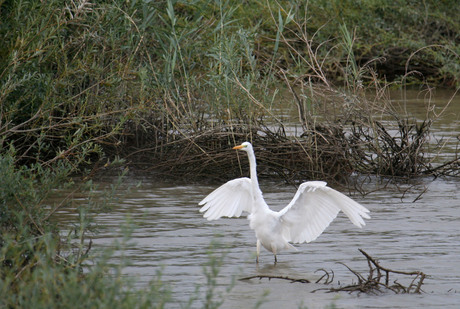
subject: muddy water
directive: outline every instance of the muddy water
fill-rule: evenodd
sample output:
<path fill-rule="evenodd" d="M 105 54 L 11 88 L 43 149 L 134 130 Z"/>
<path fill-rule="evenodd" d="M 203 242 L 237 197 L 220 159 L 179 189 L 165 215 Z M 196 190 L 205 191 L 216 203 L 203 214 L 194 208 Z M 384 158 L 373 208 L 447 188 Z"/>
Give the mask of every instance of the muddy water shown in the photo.
<path fill-rule="evenodd" d="M 146 286 L 161 269 L 163 281 L 171 286 L 175 301 L 179 305 L 198 295 L 200 300 L 194 302 L 195 307 L 201 307 L 205 287 L 196 288 L 207 283 L 202 269 L 209 259 L 207 252 L 212 240 L 221 245 L 213 250 L 216 256 L 224 255 L 224 261 L 218 277 L 218 292 L 225 300 L 222 308 L 251 308 L 261 299 L 267 301 L 262 308 L 295 308 L 302 304 L 310 308 L 323 308 L 333 303 L 341 308 L 407 308 L 432 307 L 457 308 L 460 301 L 460 180 L 435 180 L 411 184 L 412 189 L 404 194 L 394 188 L 381 189 L 364 197 L 353 197 L 372 211 L 372 218 L 363 230 L 356 228 L 341 214 L 315 242 L 296 246 L 298 251 L 284 252 L 278 256 L 278 264 L 274 267 L 273 256 L 264 250 L 259 265 L 255 263 L 255 237 L 246 219 L 223 219 L 211 222 L 206 221 L 198 211 L 197 202 L 216 186 L 163 183 L 146 178 L 127 178 L 127 184 L 142 180 L 142 185 L 129 191 L 121 190 L 112 212 L 98 216 L 98 223 L 109 227 L 94 237 L 94 248 L 109 247 L 123 235 L 121 226 L 126 223 L 128 217 L 136 226 L 133 231 L 131 244 L 127 245 L 124 254 L 131 264 L 125 270 L 126 276 L 134 277 L 139 286 Z M 353 283 L 357 279 L 339 261 L 366 275 L 368 266 L 358 247 L 379 259 L 382 265 L 395 270 L 410 271 L 420 270 L 429 275 L 423 288 L 426 293 L 419 295 L 395 295 L 391 292 L 383 295 L 373 296 L 339 293 L 311 292 L 316 289 Z M 331 270 L 336 274 L 332 285 L 291 283 L 283 280 L 253 280 L 246 282 L 235 280 L 242 277 L 256 275 L 286 276 L 314 281 L 323 273 L 315 271 L 321 268 Z M 296 188 L 262 181 L 261 185 L 266 199 L 273 209 L 279 209 L 289 202 Z M 397 276 L 398 282 L 409 284 L 402 276 Z M 425 194 L 415 202 L 418 194 L 426 188 Z M 235 286 L 229 291 L 225 291 L 233 282 Z"/>
<path fill-rule="evenodd" d="M 263 308 L 296 308 L 302 305 L 311 308 L 323 308 L 334 304 L 340 308 L 459 308 L 460 300 L 460 179 L 421 179 L 409 184 L 392 185 L 385 187 L 376 180 L 366 185 L 365 189 L 374 192 L 365 196 L 353 195 L 355 199 L 370 209 L 372 218 L 363 229 L 355 228 L 342 213 L 315 242 L 296 246 L 298 251 L 282 252 L 275 267 L 271 253 L 263 251 L 260 264 L 255 264 L 255 247 L 256 239 L 245 218 L 225 219 L 209 222 L 202 218 L 197 203 L 220 184 L 209 185 L 160 182 L 154 178 L 132 176 L 126 179 L 126 185 L 120 189 L 117 200 L 109 213 L 98 215 L 97 222 L 107 227 L 94 237 L 93 251 L 113 246 L 114 241 L 121 239 L 123 234 L 121 226 L 129 221 L 135 224 L 130 242 L 123 254 L 132 264 L 124 269 L 126 277 L 135 278 L 138 287 L 145 287 L 161 270 L 163 281 L 171 287 L 174 303 L 169 307 L 179 307 L 187 303 L 189 299 L 196 298 L 191 307 L 203 308 L 206 279 L 203 273 L 203 267 L 209 260 L 208 251 L 212 240 L 220 245 L 212 250 L 216 256 L 223 256 L 224 261 L 217 280 L 217 299 L 224 299 L 223 308 L 253 308 L 259 301 L 264 300 Z M 358 247 L 379 260 L 382 265 L 395 270 L 414 271 L 420 270 L 429 275 L 423 287 L 425 293 L 418 295 L 396 295 L 391 292 L 380 295 L 362 295 L 343 293 L 327 293 L 313 290 L 355 283 L 357 278 L 338 262 L 342 262 L 366 276 L 368 270 L 366 261 L 360 253 Z M 294 187 L 261 180 L 261 186 L 268 204 L 277 211 L 286 205 L 295 193 Z M 332 285 L 291 283 L 283 280 L 252 280 L 245 282 L 236 279 L 256 275 L 286 276 L 316 281 L 322 274 L 318 269 L 332 270 L 335 276 Z M 454 138 L 459 130 L 459 107 L 454 106 L 453 111 L 448 113 L 444 122 L 439 122 L 435 128 L 437 134 Z M 60 214 L 61 223 L 71 222 L 74 217 L 72 209 Z M 415 115 L 424 101 L 413 100 L 412 111 Z M 410 283 L 402 276 L 396 276 L 392 278 L 403 284 Z M 140 186 L 125 190 L 140 181 Z M 443 152 L 450 153 L 448 147 Z"/>

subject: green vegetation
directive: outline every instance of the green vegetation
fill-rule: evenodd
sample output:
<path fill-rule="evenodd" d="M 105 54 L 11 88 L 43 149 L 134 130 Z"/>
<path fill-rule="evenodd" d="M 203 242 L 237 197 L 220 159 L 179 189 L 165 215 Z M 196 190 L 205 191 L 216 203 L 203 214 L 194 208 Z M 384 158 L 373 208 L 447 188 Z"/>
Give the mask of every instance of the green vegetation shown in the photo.
<path fill-rule="evenodd" d="M 59 160 L 83 164 L 119 154 L 130 155 L 141 148 L 164 146 L 173 139 L 190 138 L 218 125 L 252 124 L 272 118 L 281 101 L 285 101 L 286 86 L 311 91 L 303 94 L 307 110 L 322 102 L 314 97 L 319 85 L 329 91 L 343 85 L 347 95 L 363 89 L 385 88 L 385 81 L 394 82 L 390 86 L 429 82 L 433 85 L 459 86 L 459 8 L 456 1 L 395 1 L 313 1 L 306 6 L 305 1 L 255 1 L 247 3 L 236 1 L 98 1 L 5 1 L 0 3 L 2 45 L 0 49 L 0 102 L 1 108 L 0 145 L 3 149 L 14 147 L 18 164 L 38 163 L 45 166 Z"/>
<path fill-rule="evenodd" d="M 421 124 L 402 115 L 388 103 L 387 89 L 396 87 L 431 85 L 455 88 L 459 86 L 460 10 L 457 1 L 274 1 L 159 1 L 141 0 L 121 1 L 60 0 L 34 1 L 0 0 L 0 196 L 0 307 L 62 307 L 78 302 L 87 307 L 147 307 L 160 307 L 170 299 L 160 282 L 152 283 L 150 291 L 138 291 L 122 280 L 119 269 L 108 266 L 106 257 L 99 257 L 92 267 L 84 267 L 90 256 L 90 246 L 85 234 L 91 229 L 91 214 L 103 210 L 106 203 L 98 204 L 89 198 L 87 207 L 80 208 L 79 221 L 66 237 L 52 221 L 52 214 L 69 203 L 70 195 L 57 205 L 47 205 L 47 199 L 54 190 L 76 186 L 71 177 L 79 174 L 86 180 L 121 157 L 132 167 L 150 167 L 159 172 L 197 177 L 218 170 L 227 177 L 238 171 L 236 160 L 231 160 L 220 150 L 246 138 L 271 151 L 269 158 L 260 156 L 261 175 L 277 174 L 289 180 L 319 177 L 341 181 L 353 172 L 382 175 L 411 176 L 437 172 L 424 153 L 432 118 Z M 279 107 L 287 102 L 298 111 L 300 134 L 292 136 L 286 133 Z M 450 173 L 458 160 L 442 164 L 444 174 Z M 396 137 L 388 136 L 389 127 L 397 129 Z M 363 95 L 373 91 L 372 99 Z"/>

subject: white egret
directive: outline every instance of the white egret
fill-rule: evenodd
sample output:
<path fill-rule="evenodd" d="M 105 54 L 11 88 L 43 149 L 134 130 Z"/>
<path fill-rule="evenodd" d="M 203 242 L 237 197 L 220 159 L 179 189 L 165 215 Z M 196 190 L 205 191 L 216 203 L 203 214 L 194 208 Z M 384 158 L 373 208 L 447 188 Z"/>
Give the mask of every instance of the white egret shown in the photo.
<path fill-rule="evenodd" d="M 249 213 L 250 228 L 254 230 L 257 238 L 257 254 L 256 263 L 259 259 L 261 245 L 266 249 L 274 254 L 276 264 L 277 260 L 276 255 L 282 250 L 294 247 L 289 243 L 301 243 L 314 241 L 329 225 L 335 218 L 340 211 L 344 212 L 355 226 L 361 227 L 365 225 L 363 218 L 370 219 L 369 210 L 345 195 L 329 187 L 322 181 L 312 181 L 301 183 L 292 201 L 284 208 L 278 212 L 272 211 L 265 202 L 261 191 L 259 187 L 256 169 L 256 161 L 252 145 L 247 141 L 233 148 L 247 152 L 249 158 L 250 172 L 250 178 L 244 177 L 229 181 L 215 190 L 202 200 L 199 204 L 203 206 L 200 210 L 208 220 L 214 220 L 224 217 L 239 217 L 244 212 Z"/>

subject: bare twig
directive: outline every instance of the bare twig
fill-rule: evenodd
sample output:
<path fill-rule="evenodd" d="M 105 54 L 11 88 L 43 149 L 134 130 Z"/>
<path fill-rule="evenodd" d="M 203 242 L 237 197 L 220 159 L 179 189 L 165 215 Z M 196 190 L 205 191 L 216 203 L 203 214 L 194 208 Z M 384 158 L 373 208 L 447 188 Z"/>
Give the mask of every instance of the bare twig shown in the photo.
<path fill-rule="evenodd" d="M 324 269 L 318 269 L 315 273 L 319 271 L 323 271 L 324 273 L 324 275 L 319 278 L 319 279 L 315 281 L 315 283 L 319 283 L 324 277 L 326 277 L 324 281 L 324 285 L 325 283 L 326 285 L 332 283 L 334 278 L 334 272 L 332 270 L 329 272 Z"/>
<path fill-rule="evenodd" d="M 263 275 L 253 275 L 255 276 L 250 276 L 239 279 L 241 281 L 246 281 L 257 278 L 260 280 L 265 278 L 270 280 L 273 279 L 278 279 L 287 280 L 291 282 L 292 283 L 309 283 L 311 282 L 307 279 L 300 279 L 292 278 L 285 276 L 281 276 Z"/>

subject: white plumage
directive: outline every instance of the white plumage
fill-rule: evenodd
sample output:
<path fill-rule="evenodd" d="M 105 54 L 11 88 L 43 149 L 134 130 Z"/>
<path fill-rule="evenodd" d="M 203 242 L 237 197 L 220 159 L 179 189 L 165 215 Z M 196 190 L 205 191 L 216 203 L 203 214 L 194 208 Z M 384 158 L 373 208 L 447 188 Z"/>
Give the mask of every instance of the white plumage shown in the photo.
<path fill-rule="evenodd" d="M 200 212 L 205 212 L 204 217 L 210 220 L 215 220 L 221 217 L 240 217 L 243 211 L 250 213 L 251 211 L 252 203 L 251 180 L 248 178 L 240 178 L 229 181 L 215 190 L 200 202 L 199 205 L 204 205 L 200 210 Z"/>
<path fill-rule="evenodd" d="M 203 206 L 200 210 L 208 220 L 214 220 L 224 217 L 240 217 L 244 211 L 249 213 L 248 218 L 250 222 L 250 226 L 255 232 L 257 239 L 257 262 L 260 254 L 260 245 L 273 253 L 277 262 L 276 254 L 282 250 L 292 248 L 291 243 L 301 243 L 313 241 L 323 232 L 336 217 L 340 211 L 344 212 L 353 224 L 360 228 L 365 225 L 363 218 L 370 219 L 369 210 L 345 195 L 327 186 L 326 182 L 320 181 L 310 181 L 301 184 L 291 202 L 284 208 L 278 212 L 272 211 L 265 202 L 259 188 L 256 170 L 256 161 L 252 146 L 248 141 L 233 148 L 246 151 L 249 157 L 250 171 L 251 178 L 240 178 L 229 181 L 215 190 L 202 200 L 199 204 Z"/>

